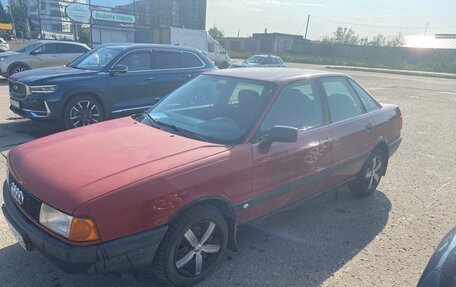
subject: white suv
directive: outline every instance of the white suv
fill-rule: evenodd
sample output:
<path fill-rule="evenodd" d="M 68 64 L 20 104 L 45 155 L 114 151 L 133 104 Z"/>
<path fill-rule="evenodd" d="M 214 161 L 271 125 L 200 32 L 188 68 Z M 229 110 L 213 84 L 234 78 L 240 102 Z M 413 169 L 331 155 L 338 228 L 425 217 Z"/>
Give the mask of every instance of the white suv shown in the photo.
<path fill-rule="evenodd" d="M 68 64 L 76 58 L 90 50 L 88 46 L 82 43 L 63 41 L 44 40 L 42 41 L 38 41 L 22 47 L 15 51 L 4 52 L 0 54 L 0 75 L 8 77 L 16 73 L 31 69 L 37 68 L 57 66 L 62 66 Z"/>

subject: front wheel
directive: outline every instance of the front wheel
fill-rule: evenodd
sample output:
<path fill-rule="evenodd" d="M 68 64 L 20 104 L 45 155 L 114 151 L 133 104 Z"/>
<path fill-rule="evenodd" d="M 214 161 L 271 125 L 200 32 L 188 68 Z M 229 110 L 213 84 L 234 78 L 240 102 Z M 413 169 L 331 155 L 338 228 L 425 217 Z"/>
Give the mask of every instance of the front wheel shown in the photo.
<path fill-rule="evenodd" d="M 200 205 L 190 209 L 180 216 L 174 223 L 170 224 L 168 231 L 158 249 L 153 264 L 153 272 L 163 285 L 182 286 L 186 286 L 191 285 L 199 281 L 212 271 L 220 259 L 223 255 L 227 245 L 228 237 L 228 229 L 226 221 L 222 215 L 214 208 L 208 205 Z"/>
<path fill-rule="evenodd" d="M 371 153 L 371 154 L 360 172 L 357 176 L 355 180 L 349 184 L 350 190 L 356 195 L 362 197 L 367 196 L 374 192 L 380 183 L 381 179 L 385 172 L 387 163 L 386 156 L 385 158 L 384 153 L 377 149 Z"/>
<path fill-rule="evenodd" d="M 66 129 L 70 129 L 97 123 L 104 120 L 104 113 L 101 105 L 99 101 L 92 97 L 83 95 L 79 95 L 74 97 L 69 101 L 64 110 L 63 120 Z"/>
<path fill-rule="evenodd" d="M 11 76 L 17 73 L 29 70 L 30 69 L 26 66 L 22 64 L 16 64 L 10 68 L 9 76 Z"/>

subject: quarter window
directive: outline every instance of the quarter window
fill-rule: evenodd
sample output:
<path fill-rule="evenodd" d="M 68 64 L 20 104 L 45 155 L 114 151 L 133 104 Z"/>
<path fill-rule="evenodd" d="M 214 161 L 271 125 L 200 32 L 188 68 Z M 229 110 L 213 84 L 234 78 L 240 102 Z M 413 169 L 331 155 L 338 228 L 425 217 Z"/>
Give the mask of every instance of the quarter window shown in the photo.
<path fill-rule="evenodd" d="M 284 88 L 275 101 L 264 122 L 261 128 L 261 132 L 267 132 L 273 127 L 277 125 L 294 127 L 300 130 L 305 130 L 321 126 L 324 124 L 324 117 L 322 112 L 321 97 L 315 81 L 307 81 L 289 85 Z"/>
<path fill-rule="evenodd" d="M 351 118 L 362 114 L 363 110 L 362 105 L 360 100 L 345 78 L 336 77 L 334 78 L 325 78 L 321 79 L 322 84 L 324 89 L 326 93 L 327 99 L 330 115 L 332 122 L 336 122 Z"/>
<path fill-rule="evenodd" d="M 187 68 L 194 67 L 199 67 L 203 66 L 203 64 L 202 62 L 195 54 L 184 52 L 184 67 L 189 67 Z"/>
<path fill-rule="evenodd" d="M 148 52 L 137 52 L 139 53 L 135 53 L 129 54 L 122 59 L 119 63 L 120 64 L 128 66 L 128 71 L 138 71 L 151 70 L 151 60 L 150 53 Z"/>
<path fill-rule="evenodd" d="M 352 80 L 350 80 L 350 82 L 363 103 L 365 107 L 368 112 L 376 110 L 380 109 L 379 108 L 379 107 L 375 100 L 362 88 L 359 84 Z"/>

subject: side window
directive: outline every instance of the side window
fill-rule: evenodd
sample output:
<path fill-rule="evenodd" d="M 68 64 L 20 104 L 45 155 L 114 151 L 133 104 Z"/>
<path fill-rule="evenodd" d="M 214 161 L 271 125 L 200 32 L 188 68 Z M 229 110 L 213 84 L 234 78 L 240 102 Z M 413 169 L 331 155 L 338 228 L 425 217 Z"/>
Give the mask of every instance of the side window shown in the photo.
<path fill-rule="evenodd" d="M 379 108 L 379 107 L 375 100 L 362 88 L 359 84 L 352 80 L 349 80 L 356 92 L 359 96 L 365 107 L 368 112 L 376 110 L 380 109 Z"/>
<path fill-rule="evenodd" d="M 140 71 L 151 70 L 151 56 L 150 52 L 144 51 L 142 52 L 137 52 L 129 54 L 120 60 L 118 63 L 119 64 L 128 66 L 128 71 Z"/>
<path fill-rule="evenodd" d="M 37 54 L 56 54 L 57 52 L 57 44 L 51 43 L 53 44 L 45 44 L 41 46 L 34 50 L 34 53 Z"/>
<path fill-rule="evenodd" d="M 88 51 L 85 47 L 79 45 L 69 44 L 58 44 L 58 47 L 59 53 L 84 53 Z"/>
<path fill-rule="evenodd" d="M 324 117 L 322 111 L 321 96 L 314 80 L 291 84 L 282 89 L 278 97 L 275 101 L 261 127 L 262 132 L 268 131 L 273 127 L 277 125 L 288 126 L 297 128 L 300 130 L 306 130 L 324 125 Z"/>
<path fill-rule="evenodd" d="M 208 43 L 208 52 L 214 53 L 213 52 L 215 51 L 214 44 L 212 43 Z"/>
<path fill-rule="evenodd" d="M 200 67 L 204 65 L 200 58 L 194 54 L 186 52 L 185 51 L 183 55 L 184 57 L 184 67 Z"/>
<path fill-rule="evenodd" d="M 332 122 L 336 122 L 354 117 L 359 115 L 363 113 L 362 105 L 358 97 L 353 90 L 346 79 L 341 77 L 335 77 L 333 78 L 322 78 L 321 81 L 324 89 L 326 93 L 327 99 L 330 115 Z"/>
<path fill-rule="evenodd" d="M 263 64 L 272 64 L 273 62 L 272 63 L 272 58 L 271 57 L 268 57 L 264 58 L 262 65 Z"/>
<path fill-rule="evenodd" d="M 278 60 L 276 59 L 278 58 L 271 58 L 271 64 L 279 64 Z"/>
<path fill-rule="evenodd" d="M 182 68 L 183 66 L 183 57 L 182 53 L 176 52 L 154 52 L 155 63 L 154 68 L 157 69 L 167 69 Z"/>

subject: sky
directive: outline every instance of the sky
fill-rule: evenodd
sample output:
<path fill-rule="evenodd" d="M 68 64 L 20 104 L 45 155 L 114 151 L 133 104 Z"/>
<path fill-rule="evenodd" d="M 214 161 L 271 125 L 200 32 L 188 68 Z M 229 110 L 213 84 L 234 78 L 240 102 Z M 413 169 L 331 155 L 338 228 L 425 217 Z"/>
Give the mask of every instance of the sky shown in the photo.
<path fill-rule="evenodd" d="M 308 38 L 312 40 L 322 39 L 326 35 L 330 35 L 339 26 L 351 27 L 358 35 L 371 37 L 380 33 L 387 36 L 395 35 L 400 32 L 405 35 L 424 35 L 427 26 L 427 35 L 433 35 L 437 33 L 451 33 L 456 34 L 456 0 L 450 0 L 308 0 L 211 0 L 207 0 L 207 29 L 215 25 L 224 32 L 226 36 L 237 36 L 239 28 L 241 37 L 247 37 L 256 32 L 264 32 L 265 28 L 270 32 L 278 32 L 304 35 L 308 13 L 311 15 L 308 33 Z"/>

